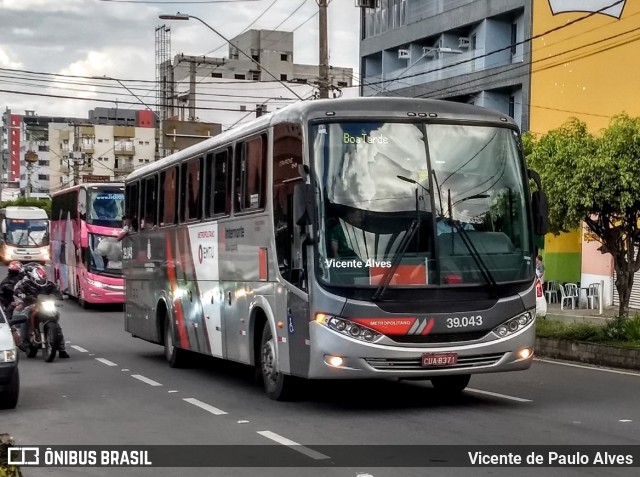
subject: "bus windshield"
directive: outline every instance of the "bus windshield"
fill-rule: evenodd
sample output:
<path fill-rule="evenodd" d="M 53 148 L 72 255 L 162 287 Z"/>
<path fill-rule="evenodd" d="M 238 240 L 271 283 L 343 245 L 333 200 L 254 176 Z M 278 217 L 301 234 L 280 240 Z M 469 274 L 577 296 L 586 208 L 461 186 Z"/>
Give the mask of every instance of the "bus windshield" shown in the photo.
<path fill-rule="evenodd" d="M 6 218 L 6 244 L 22 247 L 39 247 L 48 245 L 49 241 L 49 229 L 48 220 L 38 219 L 14 219 Z"/>
<path fill-rule="evenodd" d="M 89 190 L 89 204 L 87 218 L 87 223 L 98 226 L 113 227 L 121 227 L 124 207 L 124 193 L 116 188 L 111 189 Z"/>
<path fill-rule="evenodd" d="M 319 278 L 327 284 L 378 287 L 386 280 L 389 286 L 441 286 L 494 284 L 528 279 L 533 276 L 532 252 L 533 244 L 529 233 L 527 208 L 517 133 L 507 128 L 474 125 L 383 122 L 342 122 L 312 126 L 313 157 L 319 213 L 317 251 Z"/>

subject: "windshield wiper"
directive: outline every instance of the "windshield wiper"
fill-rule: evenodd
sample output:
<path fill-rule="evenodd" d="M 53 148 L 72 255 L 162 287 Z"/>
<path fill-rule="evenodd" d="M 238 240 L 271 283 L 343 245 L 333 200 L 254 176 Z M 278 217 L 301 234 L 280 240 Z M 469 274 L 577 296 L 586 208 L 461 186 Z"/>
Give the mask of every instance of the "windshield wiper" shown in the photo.
<path fill-rule="evenodd" d="M 482 259 L 480 254 L 473 243 L 464 227 L 458 221 L 451 219 L 447 220 L 452 223 L 456 230 L 460 235 L 462 241 L 468 250 L 470 254 L 476 263 L 482 276 L 489 286 L 493 295 L 497 296 L 498 286 L 491 272 Z M 441 215 L 440 219 L 445 219 Z"/>
<path fill-rule="evenodd" d="M 385 273 L 372 297 L 372 301 L 379 301 L 385 292 L 401 260 L 405 254 L 408 245 L 417 231 L 418 229 L 419 221 L 416 217 L 411 223 L 405 235 L 399 245 L 398 249 L 394 255 L 390 268 Z"/>
<path fill-rule="evenodd" d="M 30 239 L 33 242 L 36 247 L 39 247 L 40 245 L 31 235 L 31 231 L 30 229 L 28 230 L 27 239 Z M 27 246 L 28 244 L 28 240 L 27 241 Z"/>

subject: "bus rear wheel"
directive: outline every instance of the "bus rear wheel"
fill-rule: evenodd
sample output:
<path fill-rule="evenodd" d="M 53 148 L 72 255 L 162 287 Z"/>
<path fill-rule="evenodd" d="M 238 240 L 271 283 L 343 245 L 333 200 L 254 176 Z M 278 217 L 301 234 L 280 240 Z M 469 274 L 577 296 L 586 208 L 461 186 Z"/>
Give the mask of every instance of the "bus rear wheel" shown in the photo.
<path fill-rule="evenodd" d="M 440 392 L 448 394 L 456 394 L 461 392 L 468 386 L 471 377 L 468 373 L 464 375 L 454 375 L 434 377 L 430 379 L 435 389 Z"/>
<path fill-rule="evenodd" d="M 263 381 L 265 392 L 271 399 L 281 401 L 289 399 L 294 396 L 294 389 L 295 383 L 293 377 L 280 373 L 278 369 L 276 347 L 276 341 L 271 330 L 269 323 L 265 323 L 262 336 L 260 354 L 260 361 L 259 363 Z"/>
<path fill-rule="evenodd" d="M 164 339 L 165 357 L 171 368 L 179 368 L 184 367 L 187 363 L 187 351 L 184 350 L 175 346 L 171 327 L 171 323 L 169 319 L 165 319 L 164 334 Z"/>

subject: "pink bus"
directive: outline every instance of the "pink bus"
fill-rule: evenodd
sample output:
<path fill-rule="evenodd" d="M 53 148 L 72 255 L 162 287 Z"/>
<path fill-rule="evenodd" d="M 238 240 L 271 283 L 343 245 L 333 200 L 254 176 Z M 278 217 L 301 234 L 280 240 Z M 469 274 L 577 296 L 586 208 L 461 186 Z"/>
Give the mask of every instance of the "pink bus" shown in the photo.
<path fill-rule="evenodd" d="M 52 194 L 51 232 L 51 264 L 54 280 L 59 287 L 70 295 L 76 297 L 80 305 L 85 307 L 89 304 L 120 304 L 125 302 L 125 290 L 122 269 L 122 247 L 117 237 L 121 230 L 124 205 L 124 184 L 114 183 L 88 183 L 68 188 Z"/>

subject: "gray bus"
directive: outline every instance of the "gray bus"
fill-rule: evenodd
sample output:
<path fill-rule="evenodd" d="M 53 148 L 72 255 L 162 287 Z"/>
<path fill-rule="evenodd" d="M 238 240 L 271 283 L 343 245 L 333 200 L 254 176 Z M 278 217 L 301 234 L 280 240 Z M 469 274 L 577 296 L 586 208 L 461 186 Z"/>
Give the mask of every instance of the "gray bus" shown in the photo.
<path fill-rule="evenodd" d="M 525 168 L 517 125 L 508 116 L 477 107 L 444 101 L 397 98 L 358 98 L 297 103 L 134 171 L 125 181 L 126 212 L 135 228 L 123 241 L 123 265 L 126 282 L 125 329 L 135 337 L 163 345 L 170 366 L 179 366 L 188 352 L 197 352 L 259 367 L 267 394 L 274 399 L 284 399 L 297 388 L 298 378 L 319 379 L 396 378 L 427 379 L 444 392 L 459 392 L 467 386 L 471 374 L 521 370 L 529 368 L 533 355 L 535 321 L 535 233 L 546 233 L 546 199 L 542 191 L 529 192 L 530 177 L 540 186 L 539 177 Z"/>

